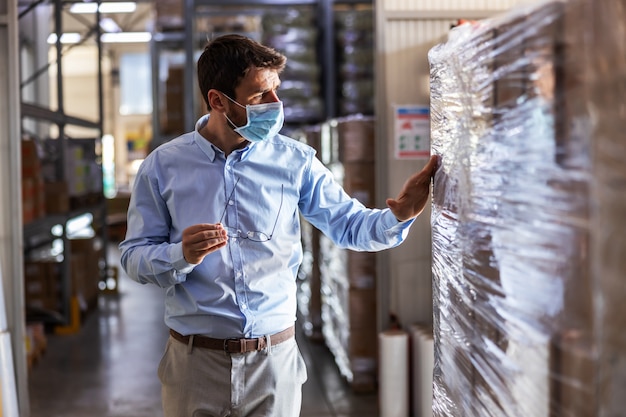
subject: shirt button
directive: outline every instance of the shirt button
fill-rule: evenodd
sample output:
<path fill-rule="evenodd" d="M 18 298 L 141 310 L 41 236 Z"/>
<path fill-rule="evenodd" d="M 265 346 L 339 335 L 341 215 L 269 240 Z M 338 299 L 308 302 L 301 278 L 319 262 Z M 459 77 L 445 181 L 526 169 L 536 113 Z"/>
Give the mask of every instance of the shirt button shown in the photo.
<path fill-rule="evenodd" d="M 242 304 L 241 308 L 244 310 L 247 309 L 247 305 L 246 304 Z"/>
<path fill-rule="evenodd" d="M 229 200 L 228 204 L 232 206 L 234 203 L 234 201 L 233 200 Z"/>
<path fill-rule="evenodd" d="M 229 165 L 227 165 L 226 168 L 227 170 L 231 170 L 231 166 Z"/>

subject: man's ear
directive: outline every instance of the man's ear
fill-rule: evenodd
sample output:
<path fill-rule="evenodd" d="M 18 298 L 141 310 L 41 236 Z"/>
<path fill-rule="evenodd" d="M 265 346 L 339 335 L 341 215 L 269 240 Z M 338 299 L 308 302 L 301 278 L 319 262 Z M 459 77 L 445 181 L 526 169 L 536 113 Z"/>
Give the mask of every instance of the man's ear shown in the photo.
<path fill-rule="evenodd" d="M 216 110 L 222 112 L 226 111 L 224 104 L 224 99 L 221 93 L 214 89 L 210 89 L 207 94 L 208 102 L 212 110 Z"/>

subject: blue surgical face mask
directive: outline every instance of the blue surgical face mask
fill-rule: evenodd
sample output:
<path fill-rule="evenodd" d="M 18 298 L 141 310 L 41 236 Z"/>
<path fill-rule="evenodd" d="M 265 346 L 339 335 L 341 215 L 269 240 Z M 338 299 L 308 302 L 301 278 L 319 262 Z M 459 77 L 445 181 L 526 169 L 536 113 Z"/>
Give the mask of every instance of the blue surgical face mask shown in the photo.
<path fill-rule="evenodd" d="M 251 142 L 260 142 L 276 135 L 283 128 L 284 118 L 283 105 L 281 101 L 261 104 L 243 106 L 231 98 L 224 94 L 229 100 L 241 107 L 246 109 L 247 119 L 246 125 L 238 127 L 224 114 L 229 123 L 236 129 L 233 130 Z"/>

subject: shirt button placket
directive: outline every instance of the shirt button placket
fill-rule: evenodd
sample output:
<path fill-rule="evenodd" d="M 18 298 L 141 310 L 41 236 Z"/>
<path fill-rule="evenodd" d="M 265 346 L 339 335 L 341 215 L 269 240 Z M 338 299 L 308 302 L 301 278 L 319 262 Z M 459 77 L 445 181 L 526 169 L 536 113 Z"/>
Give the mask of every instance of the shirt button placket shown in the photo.
<path fill-rule="evenodd" d="M 252 320 L 248 307 L 246 285 L 243 270 L 243 265 L 242 246 L 238 244 L 236 245 L 229 245 L 231 252 L 234 269 L 234 285 L 237 302 L 243 315 L 246 317 L 246 328 Z M 232 162 L 240 159 L 237 152 L 230 155 L 229 160 L 226 165 L 224 174 L 227 185 L 227 190 L 230 194 L 237 182 L 237 173 Z M 235 203 L 235 199 L 238 193 L 236 189 L 232 197 L 227 203 L 228 218 L 235 220 L 237 216 L 234 211 Z M 240 239 L 231 237 L 233 243 L 240 241 Z M 235 228 L 236 224 L 230 225 L 226 221 L 226 225 Z M 234 160 L 230 161 L 231 156 Z"/>

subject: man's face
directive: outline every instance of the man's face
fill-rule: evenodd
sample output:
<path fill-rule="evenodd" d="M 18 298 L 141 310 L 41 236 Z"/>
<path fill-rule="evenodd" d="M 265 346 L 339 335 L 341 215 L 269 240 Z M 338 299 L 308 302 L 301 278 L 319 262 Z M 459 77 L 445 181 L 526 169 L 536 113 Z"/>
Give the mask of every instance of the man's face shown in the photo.
<path fill-rule="evenodd" d="M 250 70 L 235 90 L 235 97 L 232 98 L 243 106 L 274 102 L 279 102 L 277 91 L 280 85 L 280 81 L 277 71 L 263 68 L 251 68 Z M 247 123 L 246 112 L 245 108 L 238 106 L 233 103 L 229 103 L 228 116 L 235 125 L 242 126 Z"/>

